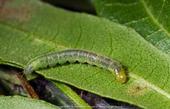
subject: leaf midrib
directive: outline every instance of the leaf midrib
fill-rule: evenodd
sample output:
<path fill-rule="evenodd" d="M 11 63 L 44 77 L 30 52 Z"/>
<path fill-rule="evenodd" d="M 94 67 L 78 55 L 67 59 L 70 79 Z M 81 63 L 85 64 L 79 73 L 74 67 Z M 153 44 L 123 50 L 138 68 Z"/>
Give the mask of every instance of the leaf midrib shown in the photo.
<path fill-rule="evenodd" d="M 135 74 L 131 72 L 131 74 L 129 76 L 134 79 L 137 80 L 142 79 L 147 86 L 151 89 L 154 90 L 160 94 L 168 98 L 169 100 L 170 98 L 170 94 L 159 87 L 158 87 L 144 79 Z M 38 35 L 34 33 L 30 33 L 29 35 L 29 32 L 15 27 L 9 24 L 4 23 L 0 22 L 0 24 L 5 26 L 11 29 L 14 29 L 15 30 L 23 33 L 27 35 L 25 36 L 28 36 L 32 39 L 36 39 L 33 37 L 31 37 L 31 35 L 38 36 Z M 51 41 L 50 42 L 49 44 L 48 41 L 46 41 L 42 39 L 39 38 L 41 37 L 37 38 L 35 38 L 42 41 L 43 42 L 48 46 L 51 45 L 49 46 L 53 46 L 57 47 L 55 43 Z M 68 48 L 63 45 L 58 45 L 66 48 Z"/>
<path fill-rule="evenodd" d="M 129 72 L 129 76 L 137 80 L 142 80 L 140 81 L 148 87 L 150 87 L 150 89 L 151 89 L 166 97 L 169 99 L 170 99 L 170 93 L 169 93 L 165 91 L 161 88 L 156 86 L 153 84 L 152 84 L 144 79 L 131 72 L 130 74 Z"/>
<path fill-rule="evenodd" d="M 157 26 L 162 30 L 170 37 L 170 32 L 168 32 L 165 28 L 155 17 L 151 11 L 148 7 L 146 2 L 144 0 L 140 0 L 141 3 L 146 11 L 146 12 L 148 15 Z"/>

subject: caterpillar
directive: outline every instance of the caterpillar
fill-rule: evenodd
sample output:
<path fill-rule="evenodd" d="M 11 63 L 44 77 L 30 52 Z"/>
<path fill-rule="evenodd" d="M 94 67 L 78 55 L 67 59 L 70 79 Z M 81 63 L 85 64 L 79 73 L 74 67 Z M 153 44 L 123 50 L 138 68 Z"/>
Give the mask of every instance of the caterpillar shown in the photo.
<path fill-rule="evenodd" d="M 125 83 L 127 80 L 127 76 L 124 69 L 120 63 L 121 62 L 116 61 L 104 56 L 98 55 L 92 52 L 83 50 L 71 49 L 66 49 L 68 50 L 59 51 L 46 54 L 42 56 L 37 57 L 30 61 L 28 64 L 24 69 L 24 74 L 28 74 L 32 73 L 32 72 L 37 70 L 42 69 L 49 67 L 53 67 L 59 64 L 61 65 L 67 63 L 65 62 L 73 63 L 77 62 L 82 63 L 87 63 L 91 65 L 95 65 L 95 66 L 103 68 L 108 70 L 116 74 L 116 80 L 120 82 L 121 83 Z"/>

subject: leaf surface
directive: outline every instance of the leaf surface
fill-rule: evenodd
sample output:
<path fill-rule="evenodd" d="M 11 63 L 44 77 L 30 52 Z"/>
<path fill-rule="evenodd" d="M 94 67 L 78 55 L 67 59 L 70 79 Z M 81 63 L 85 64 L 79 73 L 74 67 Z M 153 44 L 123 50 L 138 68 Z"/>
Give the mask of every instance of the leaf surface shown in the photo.
<path fill-rule="evenodd" d="M 3 109 L 60 109 L 60 108 L 44 101 L 40 100 L 33 99 L 25 97 L 17 96 L 1 96 L 0 99 L 0 108 Z"/>
<path fill-rule="evenodd" d="M 116 0 L 108 0 L 102 1 L 98 0 L 94 0 L 95 7 L 99 16 L 101 16 L 111 20 L 115 22 L 118 22 L 122 24 L 133 28 L 146 40 L 157 48 L 163 52 L 164 52 L 169 55 L 170 51 L 170 1 L 168 0 L 124 0 L 126 1 L 120 0 L 122 1 Z"/>
<path fill-rule="evenodd" d="M 170 108 L 170 84 L 169 80 L 170 72 L 170 58 L 159 50 L 149 43 L 137 33 L 133 29 L 125 27 L 105 19 L 86 14 L 76 13 L 53 7 L 35 0 L 18 0 L 14 1 L 10 1 L 3 6 L 4 12 L 0 14 L 0 63 L 7 64 L 23 68 L 28 62 L 28 61 L 37 56 L 53 51 L 58 51 L 70 48 L 84 49 L 92 51 L 98 54 L 107 56 L 111 58 L 119 61 L 128 68 L 129 81 L 125 84 L 121 84 L 115 81 L 115 76 L 110 72 L 105 69 L 101 69 L 93 66 L 81 64 L 73 64 L 37 71 L 39 73 L 50 79 L 60 81 L 97 94 L 106 97 L 123 101 L 140 106 L 141 107 L 152 109 L 159 109 L 163 107 L 166 109 Z M 6 10 L 11 10 L 13 14 L 5 14 Z"/>

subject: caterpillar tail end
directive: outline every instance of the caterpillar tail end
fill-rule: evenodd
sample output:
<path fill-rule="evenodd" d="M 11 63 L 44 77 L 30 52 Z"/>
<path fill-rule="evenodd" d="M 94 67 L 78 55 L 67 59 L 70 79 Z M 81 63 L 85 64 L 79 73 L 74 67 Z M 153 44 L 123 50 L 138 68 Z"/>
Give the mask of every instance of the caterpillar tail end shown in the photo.
<path fill-rule="evenodd" d="M 121 69 L 116 75 L 116 80 L 121 83 L 123 84 L 124 83 L 127 81 L 127 76 L 124 69 L 122 67 Z"/>
<path fill-rule="evenodd" d="M 31 74 L 33 71 L 33 67 L 29 65 L 30 66 L 28 66 L 24 68 L 24 72 L 22 72 L 26 75 Z"/>

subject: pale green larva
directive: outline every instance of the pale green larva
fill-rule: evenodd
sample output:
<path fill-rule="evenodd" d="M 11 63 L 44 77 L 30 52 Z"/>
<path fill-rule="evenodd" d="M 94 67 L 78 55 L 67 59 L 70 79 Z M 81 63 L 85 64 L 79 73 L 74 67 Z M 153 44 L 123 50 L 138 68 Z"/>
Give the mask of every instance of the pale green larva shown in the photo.
<path fill-rule="evenodd" d="M 89 51 L 81 50 L 72 49 L 68 49 L 68 50 L 59 51 L 46 54 L 42 56 L 37 57 L 29 62 L 25 69 L 24 68 L 24 73 L 27 74 L 32 73 L 34 71 L 41 69 L 47 68 L 49 65 L 49 67 L 53 67 L 57 65 L 58 64 L 62 65 L 63 64 L 67 62 L 72 63 L 76 62 L 83 63 L 87 63 L 91 65 L 95 65 L 99 67 L 104 68 L 110 71 L 115 73 L 116 77 L 117 80 L 122 83 L 125 83 L 127 79 L 124 68 L 122 66 L 118 61 L 110 59 L 110 58 L 95 54 L 95 53 Z"/>

